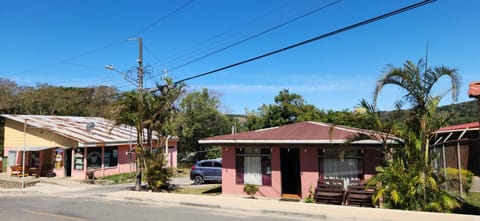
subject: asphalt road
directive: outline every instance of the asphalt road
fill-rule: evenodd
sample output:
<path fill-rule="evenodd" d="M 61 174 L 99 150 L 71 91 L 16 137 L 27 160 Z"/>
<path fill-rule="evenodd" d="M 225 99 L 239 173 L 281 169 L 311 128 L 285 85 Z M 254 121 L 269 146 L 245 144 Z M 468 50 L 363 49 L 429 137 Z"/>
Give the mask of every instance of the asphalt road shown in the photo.
<path fill-rule="evenodd" d="M 228 211 L 228 212 L 213 208 L 203 208 L 179 205 L 155 204 L 131 201 L 108 201 L 99 197 L 65 198 L 52 196 L 41 194 L 7 194 L 5 195 L 0 195 L 0 220 L 5 221 L 26 221 L 30 220 L 41 221 L 87 221 L 91 220 L 108 221 L 134 220 L 149 221 L 160 220 L 165 221 L 176 220 L 189 221 L 214 221 L 227 220 L 231 221 L 250 220 L 302 220 L 301 217 L 296 219 L 292 218 L 273 216 L 270 214 L 254 214 Z"/>

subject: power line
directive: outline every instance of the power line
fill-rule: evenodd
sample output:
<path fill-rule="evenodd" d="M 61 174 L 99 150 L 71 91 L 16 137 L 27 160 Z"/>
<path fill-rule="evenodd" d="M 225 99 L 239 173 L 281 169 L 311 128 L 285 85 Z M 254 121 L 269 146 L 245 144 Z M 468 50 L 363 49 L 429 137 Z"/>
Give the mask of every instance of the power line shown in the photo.
<path fill-rule="evenodd" d="M 309 11 L 306 13 L 294 18 L 274 26 L 255 34 L 226 46 L 211 52 L 199 57 L 181 64 L 168 70 L 173 71 L 203 59 L 211 56 L 228 49 L 258 37 L 289 24 L 296 21 L 315 13 L 322 10 L 334 5 L 337 4 L 343 0 L 336 0 L 313 10 Z"/>
<path fill-rule="evenodd" d="M 69 57 L 66 58 L 53 63 L 42 65 L 11 74 L 10 76 L 21 74 L 53 66 L 60 64 L 67 64 L 68 62 L 76 59 L 82 57 L 95 53 L 99 51 L 107 49 L 122 43 L 126 42 L 128 40 L 123 40 L 119 41 L 116 41 L 112 43 L 92 49 L 76 55 Z M 135 32 L 131 35 L 129 36 L 135 36 L 140 34 L 150 29 L 156 25 L 160 22 L 174 15 L 195 1 L 196 0 L 191 0 L 186 3 L 178 7 L 166 15 L 162 17 L 147 25 L 141 29 Z"/>
<path fill-rule="evenodd" d="M 161 17 L 150 24 L 146 26 L 140 30 L 132 34 L 131 36 L 134 37 L 146 31 L 156 25 L 160 22 L 174 15 L 194 2 L 196 0 L 191 0 L 186 3 L 180 6 L 169 13 Z"/>
<path fill-rule="evenodd" d="M 387 18 L 413 9 L 435 2 L 437 0 L 426 0 L 421 2 L 420 2 L 392 11 L 376 17 L 365 20 L 343 28 L 315 37 L 309 39 L 277 50 L 273 51 L 251 58 L 232 64 L 210 71 L 200 74 L 189 77 L 175 82 L 175 84 L 212 74 L 220 71 L 228 69 L 257 60 L 276 54 L 298 47 L 307 44 L 344 32 Z M 150 91 L 156 91 L 159 89 L 157 88 Z"/>
<path fill-rule="evenodd" d="M 196 47 L 199 43 L 194 43 L 195 47 L 191 47 L 190 48 L 178 51 L 178 52 L 166 57 L 163 62 L 167 64 L 172 64 L 166 66 L 176 66 L 189 60 L 195 59 L 196 57 L 204 55 L 206 53 L 208 53 L 212 50 L 205 50 L 209 48 L 212 48 L 216 45 L 220 45 L 222 47 L 219 43 L 224 42 L 227 44 L 232 44 L 230 43 L 238 40 L 227 41 L 228 38 L 221 38 L 231 34 L 237 39 L 245 38 L 240 36 L 248 36 L 251 32 L 244 35 L 241 33 L 232 33 L 232 30 L 238 31 L 242 27 L 232 27 L 231 31 L 225 31 L 221 33 L 215 35 L 206 41 L 203 41 L 209 44 L 203 47 Z M 263 13 L 262 16 L 257 17 L 249 21 L 248 24 L 252 23 L 256 24 L 259 23 L 260 18 L 270 17 L 273 13 L 275 15 L 282 14 L 283 9 L 288 8 L 286 4 L 282 4 L 281 8 L 272 8 L 267 12 Z M 296 13 L 288 18 L 282 20 L 288 20 L 292 17 L 299 16 L 295 14 L 305 13 L 300 11 L 300 13 Z M 293 9 L 289 8 L 289 13 Z M 246 23 L 241 26 L 247 26 Z M 267 27 L 271 27 L 276 24 L 274 24 Z M 323 2 L 321 5 L 325 5 Z M 250 28 L 250 26 L 247 27 Z"/>

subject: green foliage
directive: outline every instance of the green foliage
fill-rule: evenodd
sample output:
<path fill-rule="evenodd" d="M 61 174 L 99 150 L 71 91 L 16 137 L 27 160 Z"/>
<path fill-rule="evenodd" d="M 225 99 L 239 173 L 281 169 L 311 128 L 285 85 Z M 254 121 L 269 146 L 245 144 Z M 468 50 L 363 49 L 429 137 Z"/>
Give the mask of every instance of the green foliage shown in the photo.
<path fill-rule="evenodd" d="M 115 105 L 112 112 L 111 117 L 115 125 L 124 124 L 134 126 L 137 134 L 136 138 L 137 140 L 135 149 L 136 155 L 136 164 L 139 169 L 136 176 L 136 184 L 135 188 L 137 191 L 141 190 L 141 183 L 142 171 L 146 170 L 150 189 L 156 191 L 163 187 L 166 183 L 165 181 L 166 177 L 165 172 L 161 169 L 163 165 L 163 159 L 154 150 L 162 149 L 171 131 L 171 122 L 176 113 L 175 104 L 177 100 L 183 93 L 183 84 L 174 84 L 171 79 L 167 78 L 164 86 L 156 85 L 161 88 L 160 92 L 156 93 L 130 91 L 123 94 Z M 157 148 L 153 147 L 153 136 L 155 130 L 158 137 Z"/>
<path fill-rule="evenodd" d="M 466 198 L 466 201 L 470 204 L 477 207 L 478 208 L 480 208 L 480 193 L 476 192 L 469 192 Z"/>
<path fill-rule="evenodd" d="M 440 175 L 444 175 L 446 172 L 446 177 L 443 177 L 444 180 L 446 185 L 447 189 L 452 192 L 458 193 L 460 183 L 458 175 L 458 169 L 456 168 L 447 168 L 445 170 L 443 169 L 440 171 Z M 474 174 L 471 171 L 463 169 L 462 168 L 461 173 L 463 190 L 468 193 L 471 186 L 472 186 Z"/>
<path fill-rule="evenodd" d="M 315 194 L 315 192 L 312 185 L 310 185 L 309 188 L 309 194 L 307 198 L 306 197 L 304 202 L 307 203 L 315 203 L 314 192 Z"/>
<path fill-rule="evenodd" d="M 469 102 L 464 102 L 456 104 L 447 105 L 440 107 L 439 106 L 438 112 L 441 113 L 449 113 L 453 111 L 454 111 L 454 115 L 449 119 L 447 125 L 454 125 L 473 122 L 478 121 L 478 117 L 480 112 L 476 101 L 467 101 Z"/>
<path fill-rule="evenodd" d="M 229 133 L 231 129 L 231 124 L 232 120 L 218 110 L 220 103 L 220 99 L 214 94 L 205 89 L 200 92 L 193 92 L 186 95 L 182 100 L 179 106 L 180 108 L 179 114 L 175 122 L 175 126 L 179 139 L 179 151 L 182 153 L 197 152 L 197 159 L 204 159 L 206 154 L 208 153 L 206 146 L 198 144 L 198 140 L 204 138 L 217 135 L 221 135 Z"/>
<path fill-rule="evenodd" d="M 312 197 L 308 197 L 304 199 L 306 200 L 303 202 L 308 203 L 315 203 L 315 199 Z"/>
<path fill-rule="evenodd" d="M 214 159 L 221 158 L 222 156 L 221 147 L 212 147 L 208 149 L 207 148 L 205 158 L 208 159 Z"/>
<path fill-rule="evenodd" d="M 459 205 L 458 201 L 440 186 L 437 183 L 438 178 L 434 172 L 432 167 L 424 168 L 419 168 L 419 165 L 409 165 L 399 159 L 395 159 L 384 167 L 377 167 L 377 174 L 369 181 L 369 185 L 378 187 L 373 197 L 374 203 L 376 203 L 382 198 L 385 207 L 389 208 L 409 210 L 438 211 L 436 212 L 449 212 L 458 207 Z"/>
<path fill-rule="evenodd" d="M 443 66 L 432 68 L 426 66 L 426 62 L 421 60 L 416 64 L 408 60 L 402 67 L 389 66 L 389 70 L 378 80 L 374 95 L 373 111 L 368 112 L 375 114 L 373 119 L 377 119 L 375 126 L 382 132 L 395 134 L 403 140 L 403 147 L 392 147 L 390 154 L 386 154 L 386 166 L 377 168 L 377 173 L 369 183 L 378 187 L 374 195 L 374 202 L 382 198 L 386 207 L 391 208 L 414 210 L 439 211 L 450 211 L 460 205 L 455 198 L 449 195 L 441 185 L 439 177 L 435 173 L 431 164 L 436 156 L 430 156 L 428 149 L 431 133 L 451 118 L 449 114 L 441 116 L 437 112 L 437 107 L 444 94 L 432 95 L 432 88 L 442 76 L 450 78 L 450 88 L 446 91 L 451 91 L 454 99 L 458 96 L 458 87 L 460 83 L 460 78 L 455 70 Z M 386 128 L 375 107 L 377 98 L 381 90 L 388 85 L 393 85 L 401 88 L 405 93 L 402 99 L 395 103 L 398 115 L 404 121 L 388 120 Z M 410 109 L 406 111 L 400 110 L 404 103 L 410 104 Z"/>
<path fill-rule="evenodd" d="M 46 84 L 38 84 L 34 87 L 28 86 L 19 86 L 14 82 L 4 78 L 0 78 L 0 95 L 2 98 L 0 101 L 0 113 L 19 114 L 57 115 L 82 116 L 93 116 L 106 117 L 108 114 L 119 93 L 117 89 L 113 87 L 103 86 L 82 88 L 78 87 L 59 87 Z"/>
<path fill-rule="evenodd" d="M 258 186 L 257 186 L 253 184 L 245 184 L 244 187 L 243 191 L 252 198 L 254 198 L 254 196 L 258 191 L 259 190 Z"/>
<path fill-rule="evenodd" d="M 148 188 L 154 192 L 157 192 L 163 190 L 168 189 L 170 179 L 173 174 L 173 169 L 165 167 L 166 163 L 163 152 L 158 151 L 156 152 L 147 152 L 145 155 L 146 163 L 146 167 L 145 178 L 148 184 Z"/>
<path fill-rule="evenodd" d="M 274 98 L 275 104 L 263 105 L 255 111 L 247 113 L 247 120 L 246 124 L 249 130 L 253 130 L 270 127 L 273 127 L 296 122 L 305 121 L 313 121 L 321 119 L 323 112 L 319 110 L 314 106 L 306 103 L 301 95 L 293 93 L 290 93 L 288 89 L 284 89 Z"/>
<path fill-rule="evenodd" d="M 114 184 L 129 183 L 133 182 L 135 179 L 136 174 L 134 173 L 121 173 L 123 174 L 118 174 L 107 176 L 101 178 L 102 180 L 106 180 L 110 181 Z"/>

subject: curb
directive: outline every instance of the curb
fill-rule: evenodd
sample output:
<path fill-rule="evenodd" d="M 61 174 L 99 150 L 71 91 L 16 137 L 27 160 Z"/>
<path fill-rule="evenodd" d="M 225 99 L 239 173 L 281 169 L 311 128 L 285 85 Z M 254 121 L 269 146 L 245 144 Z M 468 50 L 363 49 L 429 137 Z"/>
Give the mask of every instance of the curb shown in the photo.
<path fill-rule="evenodd" d="M 309 214 L 307 213 L 291 212 L 276 210 L 264 210 L 246 209 L 230 207 L 227 207 L 215 204 L 198 203 L 181 201 L 180 202 L 174 201 L 165 200 L 151 199 L 146 199 L 135 197 L 114 197 L 103 195 L 99 195 L 100 197 L 111 198 L 118 200 L 124 200 L 140 202 L 162 203 L 171 204 L 177 204 L 177 205 L 211 209 L 219 209 L 232 211 L 239 212 L 253 212 L 265 215 L 286 216 L 293 216 L 301 218 L 311 218 L 321 220 L 326 220 L 328 215 Z M 353 217 L 352 218 L 353 220 L 357 220 Z"/>

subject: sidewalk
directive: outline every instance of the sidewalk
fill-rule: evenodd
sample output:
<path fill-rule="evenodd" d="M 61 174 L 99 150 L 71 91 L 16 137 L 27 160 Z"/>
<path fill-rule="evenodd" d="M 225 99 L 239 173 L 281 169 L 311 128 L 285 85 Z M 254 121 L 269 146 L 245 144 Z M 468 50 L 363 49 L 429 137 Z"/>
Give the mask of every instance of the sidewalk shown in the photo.
<path fill-rule="evenodd" d="M 471 221 L 480 221 L 480 216 L 406 211 L 375 208 L 364 208 L 349 206 L 340 206 L 320 204 L 309 204 L 302 202 L 289 202 L 266 198 L 252 199 L 241 196 L 223 195 L 215 196 L 193 195 L 170 193 L 137 192 L 126 190 L 116 190 L 116 185 L 108 186 L 95 185 L 82 183 L 81 181 L 62 178 L 39 178 L 40 182 L 33 186 L 23 189 L 0 189 L 0 194 L 3 192 L 23 192 L 51 194 L 60 194 L 64 193 L 66 197 L 77 197 L 76 192 L 81 193 L 91 193 L 89 194 L 79 194 L 82 196 L 90 195 L 92 197 L 96 197 L 107 200 L 132 201 L 147 203 L 153 203 L 188 206 L 217 210 L 227 210 L 231 212 L 250 213 L 265 214 L 273 216 L 287 216 L 320 220 L 352 220 L 359 221 L 363 220 L 384 221 L 401 221 L 405 220 L 414 221 L 442 220 Z M 97 191 L 108 188 L 112 191 Z"/>
<path fill-rule="evenodd" d="M 269 214 L 279 216 L 291 216 L 316 219 L 317 220 L 363 220 L 402 221 L 407 220 L 412 221 L 416 220 L 421 221 L 425 221 L 432 220 L 439 221 L 443 220 L 470 221 L 480 220 L 480 216 L 419 212 L 372 208 L 366 208 L 328 205 L 320 204 L 309 204 L 301 202 L 285 202 L 277 200 L 261 198 L 262 199 L 251 199 L 240 196 L 227 196 L 223 195 L 217 196 L 210 196 L 188 195 L 168 193 L 137 192 L 131 191 L 119 191 L 105 194 L 101 196 L 111 200 L 127 200 L 151 203 L 155 203 L 174 204 L 186 206 L 191 206 L 214 209 L 227 210 L 234 212 L 241 212 L 265 214 Z"/>

